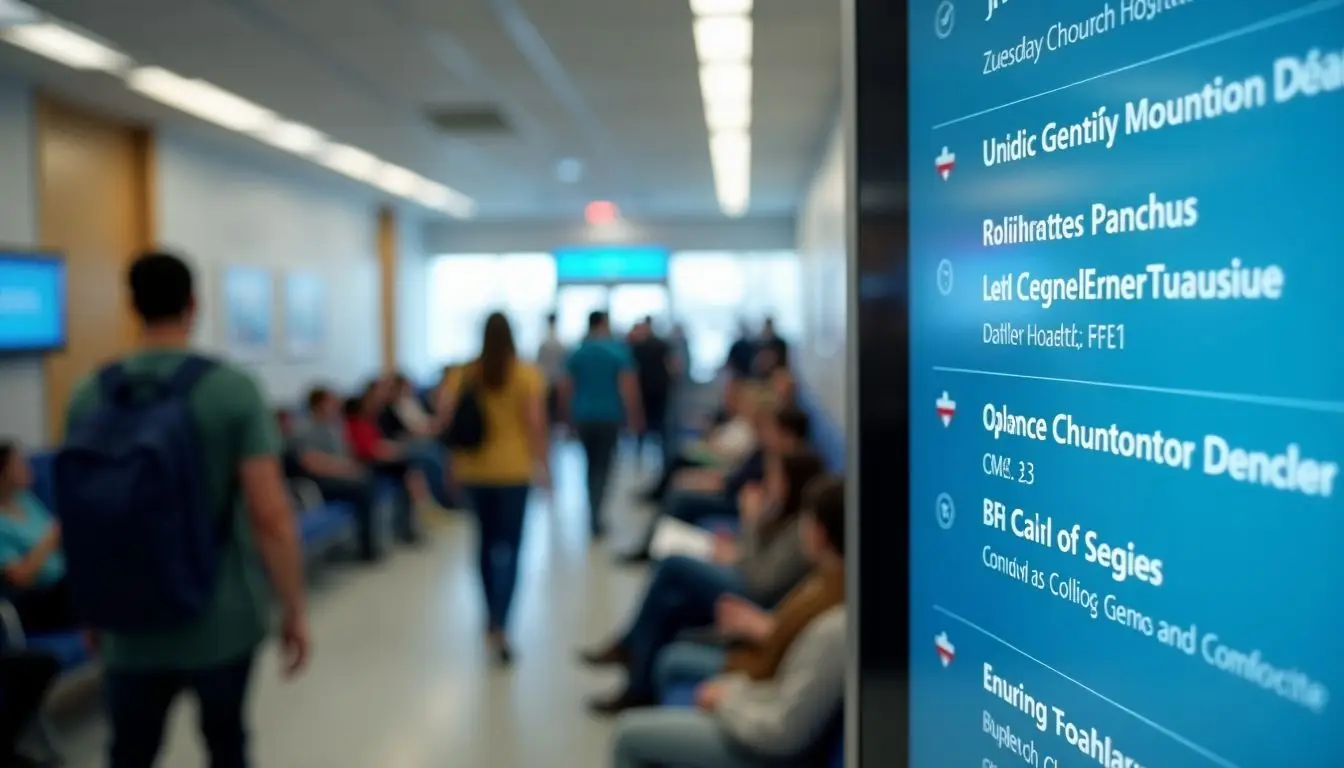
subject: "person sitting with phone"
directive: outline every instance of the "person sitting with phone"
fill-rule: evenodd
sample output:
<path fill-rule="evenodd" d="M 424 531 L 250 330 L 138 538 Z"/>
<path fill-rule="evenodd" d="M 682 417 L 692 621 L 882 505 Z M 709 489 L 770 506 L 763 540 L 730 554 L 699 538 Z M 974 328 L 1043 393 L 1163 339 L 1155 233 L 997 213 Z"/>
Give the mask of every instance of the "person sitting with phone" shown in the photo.
<path fill-rule="evenodd" d="M 756 422 L 761 412 L 773 410 L 774 404 L 768 391 L 759 386 L 731 383 L 725 391 L 725 408 L 728 418 L 722 423 L 710 429 L 702 440 L 687 446 L 678 453 L 664 466 L 657 482 L 640 496 L 647 502 L 661 502 L 684 474 L 697 469 L 707 469 L 722 473 L 740 464 L 747 459 L 758 446 Z"/>
<path fill-rule="evenodd" d="M 744 601 L 730 597 L 720 598 L 718 624 L 744 641 L 740 648 L 727 654 L 721 670 L 696 688 L 693 708 L 652 708 L 624 713 L 617 722 L 613 742 L 614 768 L 648 768 L 673 765 L 685 768 L 750 768 L 821 764 L 828 736 L 838 721 L 845 697 L 846 619 L 844 584 L 845 517 L 843 480 L 825 476 L 809 486 L 799 534 L 813 564 L 813 574 L 790 594 L 775 613 L 768 613 Z M 692 673 L 711 671 L 706 666 Z"/>
<path fill-rule="evenodd" d="M 629 671 L 626 689 L 618 695 L 591 703 L 597 714 L 611 714 L 654 702 L 653 671 L 657 655 L 681 631 L 712 623 L 717 599 L 726 594 L 738 594 L 759 605 L 772 606 L 806 576 L 809 567 L 798 533 L 804 488 L 824 471 L 822 460 L 811 452 L 797 452 L 769 459 L 764 484 L 743 491 L 743 532 L 740 539 L 728 533 L 717 534 L 711 557 L 707 560 L 677 555 L 659 562 L 633 621 L 616 641 L 582 655 L 583 662 L 594 667 L 623 666 Z"/>

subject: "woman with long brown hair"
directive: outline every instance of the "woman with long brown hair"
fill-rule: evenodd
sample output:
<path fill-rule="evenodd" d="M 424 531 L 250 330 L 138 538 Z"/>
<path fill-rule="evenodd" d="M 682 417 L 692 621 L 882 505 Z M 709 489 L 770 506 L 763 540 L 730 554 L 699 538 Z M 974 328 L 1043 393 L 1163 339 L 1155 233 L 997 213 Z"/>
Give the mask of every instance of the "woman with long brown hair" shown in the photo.
<path fill-rule="evenodd" d="M 528 494 L 532 484 L 549 486 L 545 384 L 538 369 L 518 359 L 511 326 L 504 314 L 495 311 L 485 321 L 480 357 L 448 374 L 437 409 L 451 449 L 453 472 L 468 507 L 477 515 L 479 527 L 479 564 L 488 619 L 487 640 L 498 662 L 508 664 L 513 656 L 505 630 L 515 588 Z M 454 421 L 472 422 L 471 436 L 454 438 Z"/>

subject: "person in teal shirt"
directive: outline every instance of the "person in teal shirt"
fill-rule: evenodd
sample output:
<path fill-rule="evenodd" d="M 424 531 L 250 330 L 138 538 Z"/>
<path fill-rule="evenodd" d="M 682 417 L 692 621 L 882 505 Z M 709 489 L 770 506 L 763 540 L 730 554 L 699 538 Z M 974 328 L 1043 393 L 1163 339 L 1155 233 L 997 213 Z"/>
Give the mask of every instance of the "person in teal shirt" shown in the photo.
<path fill-rule="evenodd" d="M 604 531 L 602 507 L 618 445 L 622 423 L 636 435 L 643 430 L 643 414 L 634 360 L 629 346 L 612 336 L 608 313 L 601 311 L 590 313 L 588 334 L 578 348 L 571 353 L 566 364 L 566 374 L 560 385 L 561 414 L 573 425 L 585 453 L 587 465 L 586 479 L 589 500 L 591 534 L 599 539 Z"/>
<path fill-rule="evenodd" d="M 11 441 L 0 441 L 0 571 L 3 575 L 5 589 L 15 606 L 25 633 L 35 634 L 72 629 L 77 626 L 67 588 L 65 560 L 60 548 L 61 534 L 59 525 L 43 504 L 31 491 L 31 474 L 27 458 L 17 444 Z"/>

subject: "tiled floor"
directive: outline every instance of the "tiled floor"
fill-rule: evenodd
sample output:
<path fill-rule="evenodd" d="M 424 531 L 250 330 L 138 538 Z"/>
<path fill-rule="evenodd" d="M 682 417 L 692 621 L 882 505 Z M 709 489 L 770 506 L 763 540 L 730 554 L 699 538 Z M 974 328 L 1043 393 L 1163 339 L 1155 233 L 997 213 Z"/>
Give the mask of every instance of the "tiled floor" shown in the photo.
<path fill-rule="evenodd" d="M 452 519 L 419 550 L 402 551 L 380 567 L 338 564 L 315 584 L 311 607 L 315 656 L 307 676 L 291 684 L 278 679 L 276 659 L 268 653 L 258 673 L 253 716 L 254 758 L 258 768 L 605 768 L 609 725 L 589 718 L 582 705 L 585 696 L 615 683 L 577 667 L 575 648 L 603 637 L 622 619 L 642 585 L 643 572 L 617 568 L 608 548 L 588 544 L 579 459 L 570 448 L 558 459 L 555 499 L 535 498 L 528 520 L 523 571 L 515 612 L 514 637 L 519 659 L 512 670 L 497 670 L 487 663 L 481 641 L 483 621 L 474 566 L 473 533 L 468 517 Z M 59 740 L 69 768 L 99 768 L 106 731 L 97 715 L 86 712 L 60 724 Z M 206 765 L 195 735 L 191 702 L 183 700 L 175 713 L 161 768 L 196 768 Z M 633 535 L 647 517 L 629 504 L 633 470 L 618 477 L 609 507 L 617 541 Z"/>

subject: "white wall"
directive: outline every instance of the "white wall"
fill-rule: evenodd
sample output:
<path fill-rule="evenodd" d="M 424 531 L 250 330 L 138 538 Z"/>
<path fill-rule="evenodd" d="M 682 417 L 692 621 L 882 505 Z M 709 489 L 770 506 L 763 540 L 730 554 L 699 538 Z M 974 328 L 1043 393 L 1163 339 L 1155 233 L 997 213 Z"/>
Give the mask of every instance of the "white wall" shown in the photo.
<path fill-rule="evenodd" d="M 439 374 L 430 360 L 428 352 L 428 293 L 425 286 L 428 275 L 427 259 L 423 246 L 424 223 L 415 211 L 402 210 L 398 212 L 398 238 L 399 254 L 395 317 L 398 361 L 402 371 L 416 381 L 426 383 L 435 381 Z"/>
<path fill-rule="evenodd" d="M 262 267 L 273 272 L 276 299 L 276 332 L 283 332 L 279 322 L 284 272 L 293 268 L 325 277 L 329 311 L 328 350 L 319 360 L 298 362 L 285 359 L 279 343 L 268 359 L 251 365 L 274 402 L 292 402 L 316 382 L 348 389 L 377 372 L 381 363 L 379 274 L 377 256 L 375 207 L 372 201 L 335 179 L 326 184 L 320 178 L 273 168 L 261 154 L 227 152 L 197 140 L 160 131 L 157 142 L 157 219 L 160 245 L 188 257 L 196 268 L 201 315 L 197 341 L 203 348 L 223 352 L 223 332 L 220 299 L 221 275 L 228 264 Z"/>
<path fill-rule="evenodd" d="M 806 336 L 795 362 L 808 389 L 818 397 L 836 425 L 844 425 L 846 410 L 846 384 L 845 343 L 847 312 L 847 274 L 845 188 L 845 156 L 842 130 L 837 121 L 798 216 L 796 247 L 803 273 Z"/>
<path fill-rule="evenodd" d="M 35 161 L 34 132 L 31 91 L 25 86 L 7 81 L 0 81 L 0 162 L 0 247 L 33 248 L 36 240 Z M 45 444 L 46 408 L 42 359 L 35 356 L 0 359 L 0 436 L 12 437 L 32 445 Z"/>

